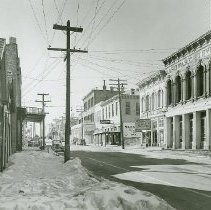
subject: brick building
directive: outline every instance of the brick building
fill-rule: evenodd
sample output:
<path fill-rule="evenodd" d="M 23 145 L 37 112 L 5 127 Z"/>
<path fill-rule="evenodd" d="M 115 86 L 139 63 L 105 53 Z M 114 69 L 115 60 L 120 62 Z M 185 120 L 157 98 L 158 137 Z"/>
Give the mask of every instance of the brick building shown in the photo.
<path fill-rule="evenodd" d="M 8 44 L 7 44 L 5 39 L 0 39 L 0 127 L 1 125 L 0 132 L 0 170 L 4 169 L 9 156 L 10 155 L 18 150 L 21 150 L 22 146 L 22 122 L 24 111 L 21 107 L 21 71 L 19 59 L 18 54 L 18 50 L 15 38 L 11 37 Z"/>

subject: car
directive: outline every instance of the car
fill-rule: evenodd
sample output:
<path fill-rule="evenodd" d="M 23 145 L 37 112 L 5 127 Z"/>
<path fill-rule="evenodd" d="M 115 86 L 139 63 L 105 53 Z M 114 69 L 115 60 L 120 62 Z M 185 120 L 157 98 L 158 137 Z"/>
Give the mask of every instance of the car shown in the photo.
<path fill-rule="evenodd" d="M 64 146 L 62 145 L 62 141 L 60 140 L 53 140 L 52 143 L 52 150 L 56 152 L 64 152 Z"/>

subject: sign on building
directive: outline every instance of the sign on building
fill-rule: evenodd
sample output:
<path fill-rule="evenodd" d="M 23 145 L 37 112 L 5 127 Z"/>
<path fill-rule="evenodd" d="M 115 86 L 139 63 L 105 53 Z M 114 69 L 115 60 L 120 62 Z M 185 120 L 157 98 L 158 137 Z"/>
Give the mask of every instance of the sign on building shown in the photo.
<path fill-rule="evenodd" d="M 135 123 L 129 122 L 131 123 L 123 123 L 123 127 L 124 131 L 123 130 L 124 137 L 130 138 L 135 137 L 139 137 L 139 134 L 141 133 L 137 133 L 135 129 Z"/>
<path fill-rule="evenodd" d="M 136 119 L 135 128 L 136 133 L 137 132 L 141 132 L 143 130 L 151 130 L 151 120 L 149 119 L 138 119 L 137 121 Z"/>
<path fill-rule="evenodd" d="M 100 120 L 100 124 L 111 124 L 111 121 L 109 120 Z"/>

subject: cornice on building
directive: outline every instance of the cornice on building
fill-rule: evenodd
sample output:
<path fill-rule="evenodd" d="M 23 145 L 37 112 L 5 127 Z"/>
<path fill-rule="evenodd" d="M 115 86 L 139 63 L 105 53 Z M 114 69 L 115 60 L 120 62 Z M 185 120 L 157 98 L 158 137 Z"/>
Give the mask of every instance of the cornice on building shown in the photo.
<path fill-rule="evenodd" d="M 165 66 L 167 66 L 173 62 L 175 60 L 181 57 L 182 56 L 184 56 L 188 51 L 189 53 L 193 50 L 197 48 L 197 47 L 202 45 L 206 42 L 210 41 L 211 37 L 211 30 L 209 30 L 209 31 L 202 35 L 185 46 L 181 48 L 167 57 L 162 60 Z"/>
<path fill-rule="evenodd" d="M 113 102 L 114 101 L 119 99 L 119 95 L 116 95 L 111 98 L 103 102 L 102 102 L 101 106 L 104 106 L 108 104 Z M 126 94 L 122 94 L 121 97 L 121 99 L 139 99 L 139 95 L 134 95 Z"/>
<path fill-rule="evenodd" d="M 167 74 L 165 70 L 160 70 L 155 72 L 154 72 L 150 75 L 147 77 L 143 79 L 137 84 L 139 87 L 140 88 L 142 88 L 151 83 L 161 79 L 165 78 L 165 77 Z"/>

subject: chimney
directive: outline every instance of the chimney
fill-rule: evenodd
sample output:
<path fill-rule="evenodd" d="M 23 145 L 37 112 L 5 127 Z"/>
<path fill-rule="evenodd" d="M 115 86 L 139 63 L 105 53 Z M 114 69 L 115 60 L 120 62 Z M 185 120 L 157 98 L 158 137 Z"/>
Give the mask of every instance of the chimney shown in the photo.
<path fill-rule="evenodd" d="M 103 86 L 103 90 L 106 90 L 105 80 L 103 80 L 104 84 Z"/>
<path fill-rule="evenodd" d="M 12 44 L 16 44 L 16 38 L 14 37 L 10 37 L 9 39 L 9 43 Z"/>

